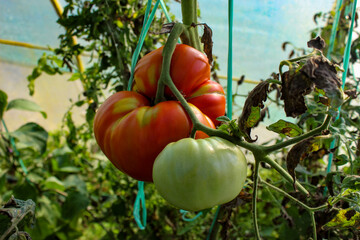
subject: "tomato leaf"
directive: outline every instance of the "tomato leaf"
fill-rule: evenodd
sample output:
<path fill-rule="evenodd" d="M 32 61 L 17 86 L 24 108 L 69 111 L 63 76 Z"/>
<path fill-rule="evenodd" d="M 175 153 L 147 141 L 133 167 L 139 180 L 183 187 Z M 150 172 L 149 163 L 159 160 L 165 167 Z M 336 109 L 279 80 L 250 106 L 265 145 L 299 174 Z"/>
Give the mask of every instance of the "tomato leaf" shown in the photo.
<path fill-rule="evenodd" d="M 18 129 L 14 132 L 11 134 L 20 141 L 16 144 L 19 149 L 26 148 L 32 148 L 36 151 L 40 152 L 41 155 L 45 152 L 47 144 L 48 134 L 46 130 L 36 123 L 31 122 L 23 125 Z"/>
<path fill-rule="evenodd" d="M 170 22 L 172 23 L 167 23 L 163 24 L 161 29 L 159 33 L 159 34 L 163 34 L 170 33 L 173 28 L 175 24 L 174 22 Z"/>
<path fill-rule="evenodd" d="M 330 222 L 326 223 L 323 227 L 324 230 L 335 229 L 337 229 L 356 228 L 360 226 L 360 213 L 351 208 L 347 208 L 349 209 L 341 209 L 338 213 Z"/>
<path fill-rule="evenodd" d="M 8 202 L 0 209 L 0 237 L 7 237 L 3 235 L 10 228 L 14 229 L 7 234 L 18 232 L 16 230 L 22 230 L 25 225 L 32 225 L 35 220 L 35 210 L 36 204 L 30 199 L 25 201 L 17 199 L 12 196 Z M 12 235 L 7 239 L 11 239 Z M 12 239 L 17 239 L 16 237 Z"/>
<path fill-rule="evenodd" d="M 14 99 L 8 103 L 7 110 L 14 109 L 30 111 L 35 112 L 40 112 L 44 118 L 47 118 L 47 115 L 40 106 L 36 103 L 32 101 L 25 99 Z"/>
<path fill-rule="evenodd" d="M 222 116 L 218 117 L 215 119 L 221 122 L 230 122 L 231 120 L 229 117 L 225 116 Z"/>
<path fill-rule="evenodd" d="M 310 48 L 314 48 L 320 50 L 322 50 L 325 46 L 326 45 L 324 39 L 322 39 L 319 35 L 318 37 L 307 42 L 307 46 Z"/>
<path fill-rule="evenodd" d="M 329 60 L 324 57 L 320 56 L 314 56 L 309 58 L 302 68 L 301 67 L 301 72 L 305 73 L 308 78 L 315 84 L 316 88 L 324 90 L 326 96 L 330 99 L 330 103 L 333 108 L 337 108 L 343 103 L 344 99 L 344 95 L 342 89 L 342 84 L 341 80 L 337 77 L 337 71 L 335 65 L 330 62 Z"/>
<path fill-rule="evenodd" d="M 342 182 L 341 187 L 343 188 L 347 188 L 355 190 L 360 190 L 360 176 L 356 175 L 348 175 L 350 176 L 346 176 Z"/>
<path fill-rule="evenodd" d="M 268 130 L 273 131 L 280 134 L 283 134 L 290 137 L 294 137 L 302 134 L 302 132 L 303 132 L 301 128 L 295 124 L 282 120 L 280 120 L 275 123 L 267 127 Z"/>
<path fill-rule="evenodd" d="M 210 27 L 206 24 L 203 24 L 204 28 L 204 32 L 202 38 L 201 36 L 201 41 L 204 45 L 204 51 L 208 58 L 210 65 L 213 61 L 212 50 L 213 46 L 212 35 L 212 31 Z"/>
<path fill-rule="evenodd" d="M 292 147 L 287 156 L 286 161 L 288 171 L 293 178 L 294 180 L 294 189 L 295 187 L 295 170 L 296 166 L 312 152 L 317 151 L 319 148 L 315 138 L 311 137 L 300 142 Z"/>
<path fill-rule="evenodd" d="M 281 78 L 282 80 L 281 99 L 284 101 L 286 116 L 292 117 L 296 117 L 306 112 L 307 108 L 305 104 L 304 96 L 312 92 L 314 88 L 314 84 L 304 73 L 297 71 L 295 73 L 288 71 L 283 73 Z"/>
<path fill-rule="evenodd" d="M 72 219 L 78 215 L 81 211 L 85 210 L 88 205 L 90 202 L 87 195 L 71 189 L 62 207 L 62 216 L 66 219 Z"/>
<path fill-rule="evenodd" d="M 0 90 L 0 120 L 2 119 L 4 111 L 5 111 L 7 104 L 7 100 L 8 96 L 7 95 L 4 91 Z"/>
<path fill-rule="evenodd" d="M 269 90 L 269 84 L 267 81 L 263 81 L 256 86 L 249 94 L 245 102 L 243 110 L 241 115 L 238 120 L 239 129 L 245 133 L 245 139 L 250 142 L 256 141 L 256 139 L 254 140 L 250 138 L 251 128 L 253 127 L 259 122 L 260 118 L 260 109 L 264 107 L 263 101 L 264 103 L 267 98 L 267 94 Z"/>

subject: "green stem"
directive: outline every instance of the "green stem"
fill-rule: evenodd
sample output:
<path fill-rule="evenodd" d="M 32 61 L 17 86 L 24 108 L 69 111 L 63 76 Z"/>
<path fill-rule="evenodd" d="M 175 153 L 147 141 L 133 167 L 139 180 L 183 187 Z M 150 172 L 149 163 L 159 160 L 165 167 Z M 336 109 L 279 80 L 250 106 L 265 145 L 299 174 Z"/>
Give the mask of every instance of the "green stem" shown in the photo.
<path fill-rule="evenodd" d="M 331 120 L 331 116 L 329 115 L 328 114 L 325 120 L 322 125 L 302 135 L 288 140 L 271 146 L 268 146 L 264 147 L 264 152 L 267 154 L 283 148 L 288 146 L 299 142 L 315 135 L 320 134 L 323 130 L 327 129 Z"/>
<path fill-rule="evenodd" d="M 177 41 L 179 37 L 182 33 L 184 29 L 183 24 L 179 23 L 175 23 L 166 43 L 163 49 L 163 51 L 162 56 L 163 54 L 162 66 L 160 78 L 158 82 L 158 86 L 155 99 L 155 104 L 165 100 L 164 94 L 165 84 L 165 79 L 170 78 L 171 82 L 172 82 L 170 75 L 170 71 L 171 59 L 174 51 L 176 47 Z"/>
<path fill-rule="evenodd" d="M 256 161 L 255 164 L 254 174 L 253 189 L 252 203 L 253 211 L 252 213 L 253 217 L 253 221 L 255 233 L 256 239 L 261 239 L 259 228 L 257 220 L 257 195 L 259 176 L 259 169 L 260 161 Z"/>
<path fill-rule="evenodd" d="M 181 2 L 182 16 L 183 23 L 185 26 L 184 32 L 186 37 L 184 40 L 182 37 L 183 43 L 190 45 L 200 51 L 202 50 L 201 48 L 201 44 L 197 29 L 197 27 L 193 25 L 198 23 L 197 22 L 197 0 L 182 0 Z"/>
<path fill-rule="evenodd" d="M 273 168 L 285 178 L 288 182 L 293 184 L 294 182 L 294 180 L 292 176 L 283 168 L 275 161 L 266 156 L 261 160 L 263 161 L 270 165 Z M 304 194 L 309 195 L 309 192 L 297 181 L 295 181 L 295 185 L 299 191 L 303 193 Z"/>
<path fill-rule="evenodd" d="M 213 223 L 210 229 L 210 231 L 207 240 L 216 240 L 218 236 L 218 233 L 220 229 L 220 223 L 219 219 L 222 219 L 225 213 L 225 209 L 224 205 L 222 205 L 218 207 L 217 212 L 213 220 Z"/>
<path fill-rule="evenodd" d="M 313 211 L 310 211 L 309 214 L 310 214 L 313 228 L 313 240 L 317 240 L 317 229 L 316 225 L 315 216 Z"/>

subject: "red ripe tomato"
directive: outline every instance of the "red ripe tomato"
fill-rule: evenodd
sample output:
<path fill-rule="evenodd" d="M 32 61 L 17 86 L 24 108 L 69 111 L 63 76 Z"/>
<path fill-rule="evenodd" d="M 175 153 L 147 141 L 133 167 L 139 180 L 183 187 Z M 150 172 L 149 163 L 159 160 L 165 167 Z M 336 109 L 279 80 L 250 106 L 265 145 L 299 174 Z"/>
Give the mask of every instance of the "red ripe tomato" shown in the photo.
<path fill-rule="evenodd" d="M 138 180 L 152 182 L 152 171 L 154 160 L 167 144 L 188 137 L 192 128 L 192 123 L 186 112 L 178 101 L 167 101 L 158 103 L 154 106 L 150 106 L 149 100 L 139 93 L 127 91 L 121 91 L 109 97 L 101 106 L 97 112 L 94 121 L 94 133 L 97 141 L 101 149 L 113 164 L 121 171 Z M 215 128 L 213 122 L 196 107 L 190 104 L 195 114 L 202 123 L 212 128 Z M 196 138 L 203 138 L 208 137 L 204 132 L 196 132 Z"/>
<path fill-rule="evenodd" d="M 175 85 L 187 100 L 195 105 L 217 125 L 221 122 L 216 121 L 216 118 L 225 114 L 225 94 L 221 85 L 214 81 L 210 80 L 210 66 L 207 57 L 199 51 L 185 44 L 178 44 L 176 47 L 171 60 L 170 73 L 172 79 Z M 134 84 L 133 89 L 141 94 L 145 95 L 151 99 L 155 99 L 158 82 L 160 76 L 162 64 L 162 55 L 163 47 L 151 52 L 140 59 L 135 69 L 134 76 Z M 175 98 L 169 89 L 165 87 L 165 97 L 172 99 Z"/>

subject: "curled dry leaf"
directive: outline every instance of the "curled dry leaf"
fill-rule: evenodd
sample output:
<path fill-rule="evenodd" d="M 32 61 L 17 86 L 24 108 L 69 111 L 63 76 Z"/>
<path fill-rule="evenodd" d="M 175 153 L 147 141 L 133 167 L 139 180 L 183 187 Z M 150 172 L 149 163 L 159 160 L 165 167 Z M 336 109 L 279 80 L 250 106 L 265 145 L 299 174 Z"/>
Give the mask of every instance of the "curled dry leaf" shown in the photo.
<path fill-rule="evenodd" d="M 282 79 L 281 99 L 284 100 L 284 104 L 286 115 L 292 117 L 296 117 L 306 112 L 307 108 L 305 104 L 304 96 L 312 92 L 314 88 L 314 83 L 302 72 L 291 73 L 288 71 L 282 74 Z"/>
<path fill-rule="evenodd" d="M 311 93 L 315 88 L 323 90 L 329 101 L 324 101 L 325 104 L 330 106 L 333 108 L 337 108 L 342 104 L 344 99 L 341 80 L 338 78 L 337 73 L 336 66 L 327 60 L 325 57 L 316 55 L 309 58 L 301 68 L 294 71 L 288 71 L 282 74 L 282 89 L 281 91 L 285 106 L 285 111 L 287 116 L 296 117 L 306 112 L 307 108 L 305 104 L 304 96 Z"/>
<path fill-rule="evenodd" d="M 206 24 L 205 23 L 201 25 L 205 26 L 204 27 L 204 32 L 201 38 L 201 41 L 204 45 L 204 51 L 207 56 L 209 60 L 209 64 L 212 64 L 213 60 L 212 51 L 213 46 L 212 35 L 212 31 L 210 27 Z"/>
<path fill-rule="evenodd" d="M 245 134 L 246 134 L 245 139 L 250 142 L 256 141 L 257 139 L 253 140 L 250 135 L 252 126 L 253 128 L 259 121 L 261 116 L 260 109 L 264 108 L 264 103 L 267 99 L 267 94 L 269 90 L 269 82 L 263 81 L 256 86 L 249 94 L 245 102 L 243 110 L 241 115 L 238 120 L 239 129 Z"/>
<path fill-rule="evenodd" d="M 318 150 L 318 146 L 314 143 L 316 142 L 314 137 L 312 137 L 304 140 L 293 146 L 291 150 L 289 152 L 286 159 L 287 168 L 290 175 L 293 177 L 294 181 L 294 189 L 295 187 L 295 170 L 296 166 L 312 152 Z"/>
<path fill-rule="evenodd" d="M 322 39 L 319 35 L 318 37 L 307 42 L 307 46 L 310 48 L 314 48 L 320 50 L 322 50 L 326 45 L 324 39 Z"/>
<path fill-rule="evenodd" d="M 344 99 L 343 92 L 341 88 L 342 84 L 341 80 L 337 76 L 336 66 L 330 62 L 325 57 L 321 56 L 314 56 L 309 58 L 305 64 L 300 71 L 306 74 L 307 77 L 312 80 L 317 88 L 324 90 L 326 95 L 330 100 L 332 108 L 337 108 L 342 104 Z"/>

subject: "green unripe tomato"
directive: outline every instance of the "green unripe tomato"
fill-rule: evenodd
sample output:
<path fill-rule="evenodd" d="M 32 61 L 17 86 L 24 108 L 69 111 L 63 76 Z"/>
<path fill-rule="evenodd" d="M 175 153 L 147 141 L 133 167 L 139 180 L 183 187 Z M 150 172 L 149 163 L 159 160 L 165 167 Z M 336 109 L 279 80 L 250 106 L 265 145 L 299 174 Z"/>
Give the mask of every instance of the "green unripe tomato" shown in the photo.
<path fill-rule="evenodd" d="M 246 179 L 247 171 L 247 162 L 244 155 L 238 146 L 226 140 L 216 137 L 195 140 L 191 138 L 187 138 L 168 144 L 156 159 L 153 168 L 153 179 L 155 186 L 162 197 L 171 204 L 179 208 L 190 211 L 197 211 L 213 207 L 217 205 L 226 203 L 232 200 L 239 194 L 243 187 Z"/>

